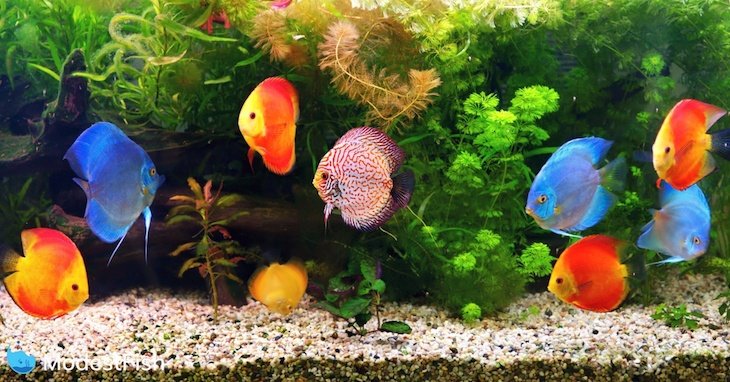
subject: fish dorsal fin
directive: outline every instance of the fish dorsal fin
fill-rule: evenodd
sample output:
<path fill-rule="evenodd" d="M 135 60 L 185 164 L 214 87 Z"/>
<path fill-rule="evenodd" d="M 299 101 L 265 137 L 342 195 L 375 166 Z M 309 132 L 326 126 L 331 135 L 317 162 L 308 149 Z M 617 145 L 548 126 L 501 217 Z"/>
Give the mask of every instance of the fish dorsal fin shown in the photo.
<path fill-rule="evenodd" d="M 10 247 L 4 244 L 0 244 L 0 278 L 4 279 L 4 278 L 17 271 L 17 266 L 19 259 L 24 256 L 16 251 Z"/>
<path fill-rule="evenodd" d="M 558 161 L 569 158 L 574 158 L 577 156 L 585 158 L 591 162 L 594 166 L 600 162 L 610 148 L 613 142 L 599 137 L 587 137 L 574 139 L 562 145 L 551 157 L 547 162 Z"/>
<path fill-rule="evenodd" d="M 71 167 L 79 176 L 87 180 L 91 180 L 91 168 L 102 156 L 106 155 L 107 148 L 115 145 L 123 141 L 128 141 L 129 139 L 118 127 L 111 123 L 107 122 L 97 122 L 83 132 L 81 134 L 64 155 L 64 159 L 68 160 Z"/>
<path fill-rule="evenodd" d="M 379 129 L 372 127 L 358 127 L 350 130 L 341 137 L 337 143 L 353 143 L 357 145 L 361 145 L 365 144 L 378 150 L 385 157 L 389 164 L 391 172 L 396 172 L 405 160 L 405 152 L 385 133 Z"/>
<path fill-rule="evenodd" d="M 727 113 L 726 110 L 711 104 L 705 103 L 697 100 L 691 99 L 687 99 L 679 102 L 686 102 L 687 106 L 691 107 L 696 108 L 703 114 L 705 123 L 705 131 L 709 130 L 713 124 Z"/>
<path fill-rule="evenodd" d="M 271 77 L 264 80 L 260 85 L 262 93 L 262 99 L 266 107 L 272 106 L 269 103 L 273 101 L 280 103 L 284 99 L 288 101 L 287 103 L 291 108 L 290 112 L 294 123 L 298 122 L 299 114 L 299 108 L 298 93 L 295 87 L 287 79 L 280 77 Z M 272 117 L 271 115 L 267 115 L 267 120 Z"/>

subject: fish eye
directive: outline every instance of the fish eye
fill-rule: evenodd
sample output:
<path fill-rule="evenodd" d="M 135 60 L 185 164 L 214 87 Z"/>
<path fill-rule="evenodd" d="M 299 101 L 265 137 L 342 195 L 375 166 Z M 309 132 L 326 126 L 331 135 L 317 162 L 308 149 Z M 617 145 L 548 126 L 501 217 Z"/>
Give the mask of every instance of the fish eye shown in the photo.
<path fill-rule="evenodd" d="M 664 150 L 665 154 L 668 154 L 671 150 L 671 148 L 670 147 L 666 147 Z"/>
<path fill-rule="evenodd" d="M 544 195 L 540 195 L 537 200 L 538 202 L 538 203 L 542 204 L 546 202 L 547 200 L 547 196 L 543 194 Z"/>
<path fill-rule="evenodd" d="M 693 238 L 693 242 L 695 245 L 699 245 L 701 242 L 700 238 L 696 236 Z"/>
<path fill-rule="evenodd" d="M 255 112 L 251 112 L 249 115 L 250 119 L 253 119 L 251 120 L 255 119 L 256 115 L 256 113 Z"/>
<path fill-rule="evenodd" d="M 72 284 L 72 287 L 71 285 L 72 290 L 77 291 L 79 288 L 78 284 Z"/>
<path fill-rule="evenodd" d="M 557 284 L 562 284 L 563 282 L 563 278 L 557 278 L 556 281 Z"/>
<path fill-rule="evenodd" d="M 328 178 L 328 174 L 327 172 L 323 172 L 321 173 L 321 177 L 323 180 L 327 180 Z"/>
<path fill-rule="evenodd" d="M 149 170 L 149 174 L 152 176 L 155 176 L 157 174 L 156 169 L 157 168 L 152 168 Z"/>

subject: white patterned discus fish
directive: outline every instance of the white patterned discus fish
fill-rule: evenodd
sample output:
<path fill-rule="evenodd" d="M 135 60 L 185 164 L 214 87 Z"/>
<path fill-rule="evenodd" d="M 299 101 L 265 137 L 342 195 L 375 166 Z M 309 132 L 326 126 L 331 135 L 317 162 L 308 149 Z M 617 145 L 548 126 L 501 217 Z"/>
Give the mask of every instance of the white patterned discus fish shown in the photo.
<path fill-rule="evenodd" d="M 320 197 L 326 204 L 324 210 L 325 226 L 334 207 L 338 208 L 346 224 L 359 230 L 368 231 L 378 228 L 393 216 L 398 209 L 406 207 L 413 192 L 415 181 L 413 171 L 407 170 L 395 176 L 405 159 L 405 153 L 392 139 L 379 129 L 368 127 L 358 127 L 350 130 L 337 141 L 332 149 L 327 152 L 320 161 L 312 183 L 317 190 Z"/>

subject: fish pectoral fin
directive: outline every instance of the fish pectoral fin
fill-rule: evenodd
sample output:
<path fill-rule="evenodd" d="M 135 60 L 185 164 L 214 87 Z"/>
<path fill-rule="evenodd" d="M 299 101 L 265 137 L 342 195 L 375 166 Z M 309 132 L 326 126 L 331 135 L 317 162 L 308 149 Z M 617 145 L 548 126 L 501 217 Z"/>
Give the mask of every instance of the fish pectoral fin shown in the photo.
<path fill-rule="evenodd" d="M 577 289 L 582 292 L 587 288 L 591 286 L 593 283 L 593 281 L 589 281 L 582 283 L 578 285 L 577 284 Z"/>
<path fill-rule="evenodd" d="M 578 223 L 571 227 L 565 229 L 569 231 L 581 231 L 595 225 L 600 222 L 608 211 L 615 203 L 617 198 L 601 185 L 600 185 L 599 185 L 584 215 Z"/>
<path fill-rule="evenodd" d="M 581 235 L 573 234 L 557 229 L 551 229 L 549 230 L 557 234 L 570 237 L 577 238 L 579 239 L 583 237 Z"/>

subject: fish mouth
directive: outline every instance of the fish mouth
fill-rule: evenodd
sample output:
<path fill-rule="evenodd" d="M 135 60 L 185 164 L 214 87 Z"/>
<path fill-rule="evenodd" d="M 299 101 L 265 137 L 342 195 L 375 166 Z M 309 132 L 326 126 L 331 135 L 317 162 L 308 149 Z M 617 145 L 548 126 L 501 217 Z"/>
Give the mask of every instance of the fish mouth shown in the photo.
<path fill-rule="evenodd" d="M 541 219 L 535 214 L 534 210 L 529 207 L 526 207 L 525 210 L 526 214 L 527 214 L 532 217 L 537 221 L 541 221 Z"/>

